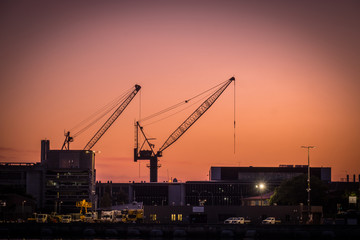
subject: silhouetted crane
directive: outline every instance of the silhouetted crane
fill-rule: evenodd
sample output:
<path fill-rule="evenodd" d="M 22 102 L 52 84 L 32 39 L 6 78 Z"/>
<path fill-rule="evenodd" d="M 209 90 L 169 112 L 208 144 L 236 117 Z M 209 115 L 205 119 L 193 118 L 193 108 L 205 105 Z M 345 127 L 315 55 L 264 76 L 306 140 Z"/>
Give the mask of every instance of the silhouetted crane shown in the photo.
<path fill-rule="evenodd" d="M 141 88 L 141 86 L 139 85 L 135 85 L 133 90 L 129 93 L 125 99 L 113 113 L 96 133 L 86 145 L 83 150 L 91 150 L 91 149 L 100 139 L 104 134 L 110 127 L 121 114 L 132 100 Z M 62 147 L 62 150 L 69 150 L 69 146 L 70 142 L 73 142 L 73 137 L 70 136 L 70 131 L 68 131 L 65 135 L 65 140 Z M 79 131 L 82 132 L 83 130 Z"/>
<path fill-rule="evenodd" d="M 196 122 L 213 104 L 229 85 L 232 82 L 236 80 L 233 76 L 223 84 L 209 97 L 178 127 L 168 138 L 155 154 L 154 145 L 150 143 L 149 138 L 147 138 L 143 130 L 143 127 L 140 126 L 139 122 L 136 122 L 135 129 L 136 129 L 135 136 L 134 161 L 141 160 L 150 160 L 150 166 L 149 164 L 150 172 L 150 182 L 157 182 L 158 178 L 158 157 L 162 157 L 162 152 L 169 147 L 175 142 Z M 138 137 L 138 131 L 139 129 L 145 140 L 139 148 Z M 150 150 L 142 150 L 146 143 Z"/>

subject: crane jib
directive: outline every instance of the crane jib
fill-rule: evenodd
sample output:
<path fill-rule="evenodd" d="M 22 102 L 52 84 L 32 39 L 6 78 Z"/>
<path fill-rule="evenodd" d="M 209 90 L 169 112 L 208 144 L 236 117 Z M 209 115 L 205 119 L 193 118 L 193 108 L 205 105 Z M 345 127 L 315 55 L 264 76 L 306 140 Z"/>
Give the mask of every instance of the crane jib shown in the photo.
<path fill-rule="evenodd" d="M 173 132 L 165 142 L 161 148 L 159 149 L 158 154 L 160 154 L 167 148 L 179 139 L 196 121 L 210 108 L 217 99 L 229 85 L 232 81 L 236 81 L 234 77 L 232 77 L 226 82 L 214 93 L 199 106 L 182 124 Z"/>
<path fill-rule="evenodd" d="M 130 93 L 124 101 L 115 111 L 103 125 L 97 132 L 93 137 L 87 144 L 84 148 L 84 150 L 90 150 L 97 142 L 110 127 L 121 114 L 132 100 L 141 88 L 141 86 L 139 85 L 135 85 L 135 89 Z"/>

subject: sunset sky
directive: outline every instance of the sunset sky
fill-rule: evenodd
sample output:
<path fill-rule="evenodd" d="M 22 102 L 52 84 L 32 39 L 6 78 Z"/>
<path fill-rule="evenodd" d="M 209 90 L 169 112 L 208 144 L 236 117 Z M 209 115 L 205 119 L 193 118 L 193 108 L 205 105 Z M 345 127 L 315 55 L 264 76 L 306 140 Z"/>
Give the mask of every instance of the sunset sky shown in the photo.
<path fill-rule="evenodd" d="M 207 180 L 210 166 L 238 166 L 275 167 L 281 164 L 294 165 L 307 165 L 307 152 L 301 145 L 313 145 L 317 147 L 311 150 L 311 167 L 332 167 L 332 180 L 339 180 L 349 174 L 360 174 L 360 5 L 358 1 L 258 1 L 206 0 L 192 1 L 6 1 L 0 1 L 0 133 L 0 162 L 40 162 L 40 140 L 49 138 L 51 149 L 60 149 L 64 140 L 64 133 L 136 84 L 141 85 L 142 89 L 119 118 L 94 147 L 96 154 L 97 180 L 119 182 L 150 180 L 146 162 L 133 163 L 134 121 L 192 97 L 234 76 L 236 80 L 235 87 L 232 83 L 207 113 L 174 144 L 164 151 L 160 160 L 159 181 L 176 178 L 182 181 Z M 149 137 L 155 138 L 155 149 L 159 148 L 166 139 L 198 105 L 162 121 L 143 127 Z M 70 149 L 82 149 L 105 120 L 76 138 Z M 234 155 L 234 91 L 236 120 L 235 149 Z"/>

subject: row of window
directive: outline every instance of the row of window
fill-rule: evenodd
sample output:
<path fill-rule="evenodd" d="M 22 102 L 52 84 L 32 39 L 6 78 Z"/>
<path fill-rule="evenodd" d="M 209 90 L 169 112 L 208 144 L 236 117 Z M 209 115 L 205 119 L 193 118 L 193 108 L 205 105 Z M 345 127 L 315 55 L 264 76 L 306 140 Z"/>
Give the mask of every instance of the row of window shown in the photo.
<path fill-rule="evenodd" d="M 183 221 L 183 215 L 181 214 L 171 214 L 171 218 L 170 218 L 172 222 L 181 221 Z M 156 222 L 157 220 L 157 215 L 155 214 L 150 214 L 150 221 Z"/>

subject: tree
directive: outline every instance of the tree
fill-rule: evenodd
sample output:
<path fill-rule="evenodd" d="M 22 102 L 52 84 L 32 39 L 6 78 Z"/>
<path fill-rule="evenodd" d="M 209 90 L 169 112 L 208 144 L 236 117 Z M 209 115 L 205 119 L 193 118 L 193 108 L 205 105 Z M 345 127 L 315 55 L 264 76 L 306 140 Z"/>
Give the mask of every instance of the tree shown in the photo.
<path fill-rule="evenodd" d="M 306 204 L 308 196 L 307 189 L 307 174 L 302 174 L 291 179 L 283 182 L 280 186 L 276 188 L 274 193 L 270 199 L 270 205 L 275 203 L 279 205 L 297 205 L 301 203 Z M 311 187 L 311 198 L 310 200 L 312 205 L 324 205 L 326 201 L 326 195 L 327 187 L 318 177 L 312 176 L 310 180 L 311 184 L 310 189 Z"/>

